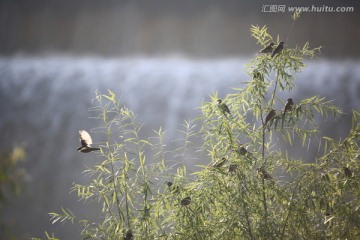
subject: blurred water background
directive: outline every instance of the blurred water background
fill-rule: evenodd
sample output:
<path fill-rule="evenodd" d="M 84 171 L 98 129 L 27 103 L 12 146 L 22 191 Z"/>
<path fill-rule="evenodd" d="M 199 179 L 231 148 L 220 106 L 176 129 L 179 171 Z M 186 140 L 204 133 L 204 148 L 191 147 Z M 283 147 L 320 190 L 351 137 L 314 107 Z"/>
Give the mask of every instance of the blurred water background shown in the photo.
<path fill-rule="evenodd" d="M 290 13 L 261 13 L 264 4 L 289 5 L 288 1 L 259 1 L 255 3 L 231 0 L 185 1 L 134 1 L 56 0 L 16 1 L 5 0 L 0 2 L 0 151 L 6 151 L 15 146 L 23 146 L 26 152 L 26 162 L 21 165 L 27 171 L 23 193 L 9 202 L 2 217 L 13 230 L 17 239 L 27 239 L 32 236 L 42 236 L 44 231 L 54 232 L 63 239 L 79 239 L 79 233 L 76 225 L 51 225 L 47 213 L 67 207 L 78 213 L 93 215 L 76 200 L 75 194 L 68 194 L 73 182 L 82 182 L 86 165 L 97 163 L 98 157 L 77 153 L 79 129 L 92 129 L 101 123 L 91 118 L 88 110 L 97 90 L 104 92 L 110 89 L 118 94 L 125 105 L 134 111 L 140 122 L 145 123 L 143 137 L 152 136 L 152 129 L 164 128 L 168 133 L 166 140 L 170 143 L 176 136 L 176 131 L 184 121 L 193 118 L 199 114 L 198 106 L 217 90 L 220 97 L 236 91 L 231 88 L 244 86 L 240 83 L 249 80 L 244 66 L 255 55 L 259 48 L 250 36 L 249 25 L 268 25 L 271 34 L 279 34 L 281 39 L 288 38 L 287 45 L 293 47 L 309 41 L 311 46 L 324 46 L 320 58 L 306 61 L 307 66 L 296 78 L 294 91 L 284 95 L 284 99 L 291 97 L 296 101 L 314 95 L 320 95 L 334 101 L 346 114 L 336 121 L 327 121 L 322 127 L 324 134 L 338 139 L 346 135 L 351 123 L 350 109 L 360 110 L 360 67 L 359 52 L 360 32 L 356 30 L 360 22 L 359 2 L 319 1 L 317 5 L 354 6 L 354 13 L 306 13 L 296 22 L 292 32 L 288 35 L 291 24 Z M 312 161 L 313 153 L 309 153 L 302 158 Z M 314 1 L 301 1 L 302 6 L 311 5 Z M 100 141 L 101 136 L 93 134 L 94 141 Z M 198 163 L 186 162 L 190 167 Z"/>

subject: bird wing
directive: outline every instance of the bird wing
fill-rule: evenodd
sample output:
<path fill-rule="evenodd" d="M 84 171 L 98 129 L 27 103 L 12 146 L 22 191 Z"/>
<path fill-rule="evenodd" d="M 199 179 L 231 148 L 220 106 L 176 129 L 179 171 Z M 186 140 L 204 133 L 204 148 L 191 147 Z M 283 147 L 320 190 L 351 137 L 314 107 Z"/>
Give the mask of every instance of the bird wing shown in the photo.
<path fill-rule="evenodd" d="M 224 105 L 225 111 L 229 113 L 230 113 L 230 110 L 228 106 L 226 105 Z"/>
<path fill-rule="evenodd" d="M 272 51 L 272 46 L 268 46 L 266 47 L 259 52 L 261 53 L 268 53 Z"/>
<path fill-rule="evenodd" d="M 274 116 L 275 118 L 276 113 L 275 110 L 271 110 L 267 116 L 266 116 L 265 120 L 265 124 L 267 124 Z"/>
<path fill-rule="evenodd" d="M 221 103 L 218 105 L 221 110 L 223 113 L 223 114 L 228 113 L 230 114 L 230 110 L 228 106 L 226 104 L 222 103 Z"/>
<path fill-rule="evenodd" d="M 92 140 L 91 137 L 88 132 L 84 130 L 80 130 L 79 132 L 80 136 L 80 139 L 81 145 L 85 147 L 90 145 L 92 144 Z"/>

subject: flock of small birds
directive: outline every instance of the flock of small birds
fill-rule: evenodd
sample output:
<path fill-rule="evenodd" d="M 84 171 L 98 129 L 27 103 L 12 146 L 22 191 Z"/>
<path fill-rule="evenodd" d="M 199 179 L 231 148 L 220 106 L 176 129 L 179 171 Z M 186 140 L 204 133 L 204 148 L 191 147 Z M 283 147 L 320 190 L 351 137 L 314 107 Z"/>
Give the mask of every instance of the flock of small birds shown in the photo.
<path fill-rule="evenodd" d="M 265 54 L 271 54 L 272 58 L 281 53 L 283 50 L 285 46 L 285 42 L 281 41 L 274 49 L 275 44 L 272 42 L 267 46 L 258 53 Z M 228 116 L 232 117 L 229 107 L 220 99 L 217 99 L 217 105 L 220 111 L 224 116 L 228 118 Z M 276 110 L 272 109 L 271 109 L 267 116 L 266 115 L 264 125 L 268 125 L 266 124 L 271 121 L 276 115 Z M 293 100 L 290 97 L 287 101 L 287 105 L 286 103 L 283 113 L 283 116 L 290 110 L 294 104 Z M 255 70 L 253 73 L 253 77 L 258 79 L 261 77 L 261 73 Z"/>
<path fill-rule="evenodd" d="M 100 148 L 91 146 L 92 142 L 92 138 L 88 132 L 84 130 L 79 130 L 80 140 L 81 146 L 76 150 L 83 153 L 87 153 L 100 150 Z M 271 54 L 272 58 L 281 53 L 284 48 L 285 42 L 281 41 L 274 49 L 275 44 L 272 42 L 267 46 L 258 53 L 265 54 Z M 217 99 L 217 106 L 220 111 L 226 118 L 230 117 L 233 118 L 229 108 L 221 99 Z M 258 177 L 264 180 L 273 180 L 273 178 L 263 167 L 257 168 Z M 283 112 L 283 116 L 284 118 L 286 113 L 292 110 L 294 103 L 292 98 L 288 98 L 285 106 Z M 276 110 L 271 109 L 265 118 L 263 125 L 265 127 L 276 115 Z M 226 157 L 222 157 L 214 163 L 211 167 L 219 169 L 224 166 L 227 161 Z M 239 149 L 234 150 L 238 155 L 247 156 L 250 154 L 247 149 L 240 145 Z M 180 200 L 181 206 L 188 206 L 191 202 L 191 198 L 188 196 Z M 236 172 L 238 168 L 238 164 L 230 164 L 228 168 L 228 173 L 230 174 Z M 179 192 L 179 186 L 174 187 L 172 182 L 166 182 L 167 186 L 171 189 L 172 192 L 177 193 Z M 353 176 L 352 171 L 348 167 L 344 167 L 343 170 L 345 175 L 350 178 Z M 128 230 L 125 235 L 123 239 L 132 239 L 133 235 L 131 230 Z M 261 78 L 261 73 L 254 71 L 253 76 L 255 78 Z"/>
<path fill-rule="evenodd" d="M 265 54 L 271 54 L 272 58 L 279 54 L 283 51 L 286 42 L 281 41 L 274 49 L 275 44 L 272 42 L 267 46 L 258 53 Z M 228 118 L 228 116 L 232 117 L 229 107 L 220 99 L 217 99 L 217 104 L 218 108 L 223 115 Z M 257 169 L 258 176 L 265 180 L 271 180 L 272 178 L 266 171 L 263 167 Z M 264 128 L 276 115 L 276 110 L 271 109 L 267 115 L 266 114 L 265 120 L 263 124 Z M 283 117 L 285 117 L 286 112 L 291 111 L 292 107 L 293 107 L 294 103 L 292 98 L 288 98 L 285 106 L 283 112 Z M 211 167 L 219 168 L 225 164 L 227 158 L 221 158 L 214 163 Z M 240 155 L 248 154 L 247 150 L 243 147 L 242 147 L 234 151 Z M 230 173 L 235 172 L 238 166 L 237 164 L 230 164 L 228 171 Z M 253 73 L 253 78 L 260 79 L 262 75 L 261 73 L 255 70 Z"/>
<path fill-rule="evenodd" d="M 270 54 L 272 59 L 273 58 L 280 54 L 284 50 L 285 46 L 285 42 L 281 41 L 277 46 L 272 42 L 258 53 L 263 54 Z M 217 105 L 220 112 L 227 118 L 232 117 L 232 115 L 229 107 L 224 103 L 222 99 L 217 99 Z M 265 117 L 263 124 L 264 128 L 272 121 L 277 114 L 275 109 L 271 109 Z M 284 118 L 286 113 L 292 110 L 293 106 L 294 106 L 294 102 L 292 98 L 288 98 L 283 111 L 282 116 Z M 266 171 L 263 167 L 257 169 L 258 176 L 265 180 L 271 180 L 272 178 Z M 222 158 L 214 162 L 214 164 L 211 166 L 215 168 L 220 168 L 227 162 L 226 158 Z M 262 74 L 258 70 L 254 70 L 252 75 L 254 79 L 263 79 Z M 347 167 L 343 167 L 344 175 L 348 177 L 352 177 L 352 171 Z M 234 151 L 240 155 L 245 155 L 248 151 L 243 147 L 242 147 Z M 235 172 L 238 166 L 237 164 L 230 164 L 229 169 L 228 167 L 228 172 L 231 173 Z"/>
<path fill-rule="evenodd" d="M 220 99 L 217 100 L 217 105 L 221 113 L 226 117 L 230 116 L 232 117 L 229 107 Z M 267 115 L 266 114 L 264 125 L 267 125 L 276 115 L 276 110 L 272 109 L 271 109 Z M 285 113 L 291 110 L 294 104 L 293 99 L 289 97 L 283 111 L 283 118 L 285 115 Z"/>
<path fill-rule="evenodd" d="M 83 153 L 89 153 L 95 151 L 99 151 L 100 148 L 91 146 L 92 142 L 92 139 L 89 133 L 85 130 L 79 130 L 80 140 L 81 146 L 76 150 Z M 284 42 L 280 42 L 274 50 L 274 43 L 270 43 L 267 47 L 259 52 L 264 54 L 271 53 L 271 57 L 281 53 L 284 48 Z M 218 98 L 217 104 L 220 111 L 224 116 L 228 117 L 228 116 L 232 117 L 229 107 Z M 262 167 L 257 170 L 259 176 L 263 179 L 273 179 Z M 213 168 L 220 168 L 228 161 L 224 156 L 212 165 Z M 266 117 L 264 126 L 276 116 L 276 111 L 272 109 Z M 291 109 L 294 103 L 291 98 L 289 98 L 284 110 L 284 114 Z M 179 202 L 183 206 L 187 206 L 191 203 L 191 199 L 188 195 Z M 230 164 L 228 169 L 228 173 L 233 173 L 237 171 L 238 165 L 236 164 Z M 244 147 L 240 147 L 237 151 L 237 153 L 244 156 L 248 154 L 248 151 Z M 172 182 L 166 182 L 167 186 L 175 193 L 179 191 L 179 187 L 174 188 Z M 132 239 L 133 235 L 130 229 L 125 235 L 123 239 Z M 260 77 L 260 72 L 255 77 Z"/>

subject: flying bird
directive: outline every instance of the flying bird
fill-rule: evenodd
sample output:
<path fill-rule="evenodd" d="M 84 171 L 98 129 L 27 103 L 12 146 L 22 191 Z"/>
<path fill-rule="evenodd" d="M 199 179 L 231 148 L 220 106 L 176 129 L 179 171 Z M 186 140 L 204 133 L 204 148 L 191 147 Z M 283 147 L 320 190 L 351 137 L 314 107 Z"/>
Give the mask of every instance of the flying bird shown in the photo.
<path fill-rule="evenodd" d="M 221 99 L 218 99 L 217 101 L 217 105 L 222 114 L 224 114 L 226 117 L 228 113 L 231 117 L 231 115 L 230 111 L 228 107 L 225 103 L 223 103 Z"/>
<path fill-rule="evenodd" d="M 289 98 L 288 97 L 287 102 L 285 106 L 283 116 L 285 116 L 285 113 L 290 110 L 291 110 L 293 105 L 294 105 L 294 103 L 292 99 L 293 98 Z"/>
<path fill-rule="evenodd" d="M 274 44 L 272 41 L 268 46 L 261 50 L 260 53 L 265 53 L 263 54 L 268 53 L 272 53 Z"/>
<path fill-rule="evenodd" d="M 265 120 L 265 124 L 263 125 L 265 125 L 276 116 L 276 112 L 273 108 L 266 117 Z"/>
<path fill-rule="evenodd" d="M 88 132 L 84 130 L 80 130 L 79 132 L 80 136 L 81 147 L 80 147 L 76 150 L 79 151 L 83 153 L 89 153 L 87 152 L 97 151 L 101 149 L 99 148 L 97 148 L 91 147 L 92 141 L 91 137 Z"/>
<path fill-rule="evenodd" d="M 283 51 L 285 42 L 281 41 L 278 45 L 273 52 L 271 57 L 273 57 L 278 54 L 279 54 Z"/>

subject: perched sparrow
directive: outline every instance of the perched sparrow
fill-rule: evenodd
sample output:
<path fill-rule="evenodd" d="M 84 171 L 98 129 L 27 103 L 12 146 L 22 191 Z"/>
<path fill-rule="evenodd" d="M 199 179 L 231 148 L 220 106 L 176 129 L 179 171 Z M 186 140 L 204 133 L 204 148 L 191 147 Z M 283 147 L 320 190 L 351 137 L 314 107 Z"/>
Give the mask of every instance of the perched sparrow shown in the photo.
<path fill-rule="evenodd" d="M 283 51 L 285 42 L 283 42 L 281 41 L 278 45 L 273 52 L 271 57 L 273 57 L 277 54 L 279 54 Z"/>
<path fill-rule="evenodd" d="M 236 149 L 231 150 L 234 152 L 239 156 L 246 156 L 251 153 L 244 147 L 243 148 L 243 144 L 239 144 L 238 148 Z"/>
<path fill-rule="evenodd" d="M 294 104 L 294 103 L 292 99 L 293 98 L 289 98 L 288 97 L 287 102 L 285 106 L 283 116 L 285 116 L 285 113 L 290 110 L 291 110 L 291 109 Z"/>
<path fill-rule="evenodd" d="M 182 202 L 180 202 L 182 206 L 186 206 L 190 204 L 191 202 L 191 198 L 189 197 L 185 197 L 185 198 L 180 201 Z"/>
<path fill-rule="evenodd" d="M 133 238 L 133 234 L 130 228 L 126 233 L 124 237 L 124 240 L 132 240 Z"/>
<path fill-rule="evenodd" d="M 265 180 L 268 180 L 273 178 L 265 171 L 267 170 L 265 170 L 261 167 L 262 168 L 258 168 L 257 171 L 257 172 L 259 176 L 260 177 Z"/>
<path fill-rule="evenodd" d="M 233 173 L 237 170 L 238 166 L 237 164 L 230 164 L 229 168 L 228 169 L 228 173 Z"/>
<path fill-rule="evenodd" d="M 330 182 L 330 178 L 328 174 L 326 173 L 321 173 L 321 180 L 325 181 Z"/>
<path fill-rule="evenodd" d="M 92 141 L 91 137 L 88 132 L 84 130 L 80 130 L 79 132 L 80 136 L 81 147 L 80 147 L 76 150 L 79 151 L 83 153 L 86 153 L 94 151 L 100 150 L 100 148 L 95 148 L 91 147 Z"/>
<path fill-rule="evenodd" d="M 265 124 L 263 125 L 265 125 L 276 116 L 276 112 L 273 108 L 268 114 L 265 119 Z"/>
<path fill-rule="evenodd" d="M 252 74 L 253 78 L 253 79 L 257 79 L 262 80 L 263 78 L 262 74 L 256 69 L 255 69 Z"/>
<path fill-rule="evenodd" d="M 263 54 L 268 53 L 272 53 L 274 44 L 272 41 L 268 46 L 261 50 L 260 53 L 265 53 Z"/>
<path fill-rule="evenodd" d="M 173 183 L 174 182 L 168 181 L 164 182 L 166 183 L 168 187 L 170 192 L 177 193 L 179 193 L 180 189 L 180 187 L 178 186 L 175 187 Z"/>
<path fill-rule="evenodd" d="M 217 101 L 217 105 L 222 114 L 224 114 L 226 117 L 226 113 L 227 114 L 231 115 L 230 111 L 228 107 L 225 103 L 223 103 L 221 99 L 218 99 Z"/>
<path fill-rule="evenodd" d="M 212 167 L 219 168 L 224 165 L 227 160 L 225 157 L 222 157 L 222 158 L 216 161 L 212 166 Z"/>
<path fill-rule="evenodd" d="M 352 171 L 347 167 L 342 168 L 344 169 L 344 174 L 348 177 L 352 177 Z"/>

